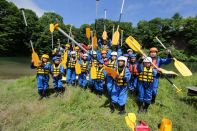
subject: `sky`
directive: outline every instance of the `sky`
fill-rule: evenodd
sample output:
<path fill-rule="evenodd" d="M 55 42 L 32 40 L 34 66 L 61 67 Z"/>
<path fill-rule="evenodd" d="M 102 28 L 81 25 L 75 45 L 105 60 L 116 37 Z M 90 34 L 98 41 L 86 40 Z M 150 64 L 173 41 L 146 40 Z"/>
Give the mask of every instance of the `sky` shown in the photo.
<path fill-rule="evenodd" d="M 96 16 L 96 0 L 7 0 L 16 4 L 17 7 L 22 8 L 32 9 L 36 13 L 39 18 L 46 12 L 54 12 L 62 16 L 65 24 L 71 24 L 77 27 L 81 27 L 79 26 L 86 23 L 89 24 L 94 23 Z M 135 27 L 140 20 L 150 20 L 156 17 L 169 18 L 173 16 L 178 11 L 184 18 L 190 16 L 197 16 L 197 0 L 125 0 L 124 8 L 123 9 L 123 13 L 121 21 L 128 22 L 132 22 Z M 107 9 L 107 19 L 118 20 L 120 15 L 121 5 L 123 0 L 99 0 L 98 5 L 98 13 L 97 18 L 104 18 L 104 10 Z"/>

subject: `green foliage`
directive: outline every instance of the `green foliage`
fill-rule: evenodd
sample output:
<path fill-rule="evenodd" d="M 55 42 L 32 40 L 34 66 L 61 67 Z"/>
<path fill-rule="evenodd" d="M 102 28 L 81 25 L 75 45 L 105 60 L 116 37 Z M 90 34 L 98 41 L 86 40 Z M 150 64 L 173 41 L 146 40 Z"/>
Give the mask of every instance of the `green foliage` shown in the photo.
<path fill-rule="evenodd" d="M 124 116 L 117 115 L 118 111 L 114 111 L 116 112 L 111 115 L 109 107 L 102 107 L 106 100 L 106 97 L 99 98 L 94 94 L 88 91 L 84 91 L 79 88 L 74 88 L 70 86 L 66 88 L 66 92 L 62 98 L 57 97 L 57 98 L 51 95 L 49 99 L 43 99 L 42 101 L 38 101 L 38 96 L 36 86 L 36 82 L 35 77 L 26 77 L 16 80 L 8 80 L 0 81 L 1 92 L 0 93 L 0 130 L 87 130 L 129 130 L 125 123 Z M 188 77 L 180 77 L 172 80 L 178 87 L 183 89 L 182 92 L 177 94 L 174 88 L 165 80 L 161 79 L 159 86 L 158 96 L 155 104 L 150 106 L 148 114 L 138 114 L 137 111 L 136 96 L 130 95 L 129 93 L 127 102 L 126 107 L 127 112 L 132 112 L 136 114 L 138 120 L 142 120 L 146 121 L 152 130 L 157 130 L 157 127 L 163 117 L 171 119 L 173 127 L 173 131 L 183 131 L 187 130 L 192 131 L 197 131 L 196 119 L 197 121 L 197 113 L 195 99 L 187 96 L 187 89 L 184 87 L 195 85 L 197 85 L 197 74 L 192 75 L 194 76 Z"/>
<path fill-rule="evenodd" d="M 111 39 L 112 37 L 112 30 L 114 25 L 116 32 L 117 25 L 120 24 L 120 30 L 124 30 L 124 39 L 130 35 L 134 36 L 144 48 L 149 48 L 154 46 L 159 48 L 162 48 L 159 43 L 155 40 L 155 36 L 158 36 L 164 44 L 168 47 L 174 47 L 178 50 L 173 53 L 181 59 L 188 61 L 191 56 L 195 56 L 197 53 L 197 17 L 192 17 L 184 18 L 177 12 L 172 18 L 164 19 L 158 17 L 153 19 L 149 21 L 141 20 L 137 25 L 137 27 L 133 27 L 131 22 L 121 22 L 119 23 L 116 21 L 101 19 L 96 19 L 96 27 L 97 35 L 98 39 L 102 39 L 102 33 L 104 29 L 104 25 L 106 25 L 106 29 L 108 34 L 108 38 Z M 46 53 L 51 54 L 51 34 L 49 30 L 49 23 L 59 23 L 61 28 L 68 33 L 69 31 L 70 25 L 65 25 L 61 16 L 55 13 L 51 12 L 45 13 L 42 17 L 38 18 L 34 12 L 30 10 L 25 10 L 26 15 L 29 29 L 25 27 L 21 11 L 12 3 L 5 0 L 1 0 L 0 3 L 1 7 L 1 11 L 6 12 L 1 14 L 0 21 L 0 40 L 0 56 L 5 56 L 24 55 L 22 56 L 30 55 L 31 50 L 29 40 L 31 38 L 34 44 L 35 49 L 39 54 Z M 77 28 L 73 26 L 72 31 L 73 36 L 78 42 L 83 43 L 89 43 L 86 37 L 85 32 L 85 28 L 87 27 L 87 23 L 80 26 L 82 27 Z M 57 47 L 57 39 L 60 39 L 61 45 L 65 45 L 68 41 L 64 36 L 59 33 L 60 32 L 55 31 L 53 35 L 54 35 L 54 46 Z M 92 31 L 95 27 L 95 23 L 90 25 Z M 121 47 L 125 50 L 126 46 Z M 194 60 L 193 58 L 190 60 Z"/>

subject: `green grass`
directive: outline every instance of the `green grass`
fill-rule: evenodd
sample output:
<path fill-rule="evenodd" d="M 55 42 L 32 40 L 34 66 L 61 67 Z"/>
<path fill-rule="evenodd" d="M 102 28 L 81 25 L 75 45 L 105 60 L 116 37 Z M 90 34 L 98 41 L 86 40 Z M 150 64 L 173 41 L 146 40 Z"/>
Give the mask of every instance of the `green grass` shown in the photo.
<path fill-rule="evenodd" d="M 84 91 L 78 88 L 68 87 L 66 89 L 65 95 L 61 98 L 56 98 L 52 96 L 48 99 L 43 99 L 42 101 L 38 101 L 38 95 L 37 93 L 35 77 L 24 77 L 14 81 L 0 81 L 0 130 L 99 130 L 129 130 L 124 121 L 124 116 L 119 116 L 117 111 L 111 115 L 109 108 L 99 107 L 106 101 L 106 97 L 99 98 L 93 94 L 88 91 Z M 137 108 L 136 101 L 134 96 L 129 95 L 127 102 L 126 108 L 127 112 L 132 112 L 136 113 L 138 120 L 142 120 L 146 121 L 149 125 L 152 131 L 156 131 L 158 125 L 161 121 L 162 117 L 165 117 L 171 119 L 173 124 L 173 131 L 197 131 L 197 124 L 196 126 L 197 119 L 197 110 L 196 97 L 188 97 L 186 93 L 186 86 L 197 85 L 197 73 L 193 77 L 180 77 L 173 80 L 178 86 L 182 87 L 183 91 L 182 93 L 176 94 L 175 90 L 170 85 L 166 80 L 160 80 L 160 86 L 158 96 L 155 104 L 150 106 L 149 112 L 146 114 L 137 114 Z"/>

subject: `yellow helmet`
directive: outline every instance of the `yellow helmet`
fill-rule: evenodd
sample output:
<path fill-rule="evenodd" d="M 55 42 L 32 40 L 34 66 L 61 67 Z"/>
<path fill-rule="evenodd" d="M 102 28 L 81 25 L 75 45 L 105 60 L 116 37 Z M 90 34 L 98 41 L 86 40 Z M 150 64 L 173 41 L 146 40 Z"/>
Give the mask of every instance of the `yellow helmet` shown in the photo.
<path fill-rule="evenodd" d="M 49 55 L 45 54 L 43 54 L 41 58 L 44 58 L 49 59 Z"/>
<path fill-rule="evenodd" d="M 77 45 L 75 48 L 75 50 L 79 50 L 80 49 Z"/>
<path fill-rule="evenodd" d="M 70 44 L 65 44 L 65 48 L 66 47 L 70 48 Z"/>
<path fill-rule="evenodd" d="M 101 53 L 102 54 L 107 54 L 107 51 L 106 50 L 102 50 Z"/>

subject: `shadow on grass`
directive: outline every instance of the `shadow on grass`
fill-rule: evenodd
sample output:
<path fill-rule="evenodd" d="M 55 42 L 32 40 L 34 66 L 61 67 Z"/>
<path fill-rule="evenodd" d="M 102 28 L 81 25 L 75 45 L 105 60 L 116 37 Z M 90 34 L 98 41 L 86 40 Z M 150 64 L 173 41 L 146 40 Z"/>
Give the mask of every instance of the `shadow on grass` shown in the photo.
<path fill-rule="evenodd" d="M 193 96 L 189 97 L 181 98 L 180 101 L 182 101 L 189 105 L 195 107 L 193 108 L 197 109 L 197 97 L 196 96 Z"/>

